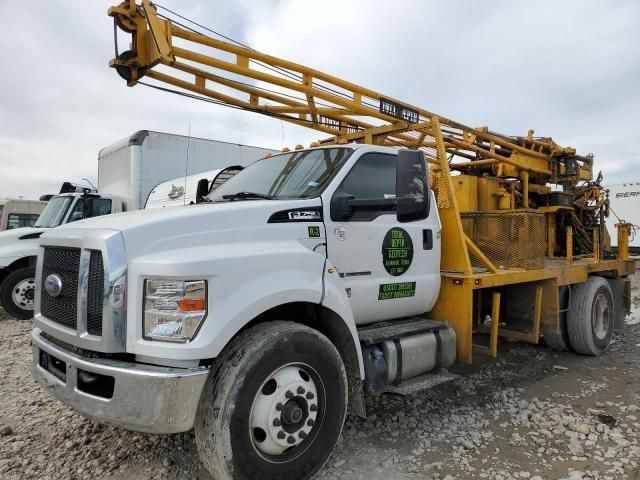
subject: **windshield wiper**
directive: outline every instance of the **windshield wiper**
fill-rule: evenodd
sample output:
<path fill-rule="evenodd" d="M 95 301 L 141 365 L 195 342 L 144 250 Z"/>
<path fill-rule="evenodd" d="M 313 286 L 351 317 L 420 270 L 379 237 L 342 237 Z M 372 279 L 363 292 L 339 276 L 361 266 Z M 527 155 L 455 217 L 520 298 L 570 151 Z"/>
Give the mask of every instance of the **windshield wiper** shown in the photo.
<path fill-rule="evenodd" d="M 232 194 L 222 195 L 223 199 L 231 200 L 242 199 L 264 199 L 273 200 L 274 197 L 267 195 L 258 193 L 243 191 Z"/>

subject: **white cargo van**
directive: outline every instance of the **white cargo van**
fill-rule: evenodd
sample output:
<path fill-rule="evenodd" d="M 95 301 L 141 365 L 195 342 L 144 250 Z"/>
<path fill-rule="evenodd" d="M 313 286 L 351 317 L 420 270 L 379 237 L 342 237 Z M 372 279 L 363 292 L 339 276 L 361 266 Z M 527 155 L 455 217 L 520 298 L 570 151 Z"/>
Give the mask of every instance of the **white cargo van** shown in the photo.
<path fill-rule="evenodd" d="M 240 166 L 231 166 L 223 168 L 175 179 L 169 180 L 158 185 L 151 191 L 145 205 L 145 209 L 166 207 L 173 206 L 181 206 L 199 203 L 203 196 L 211 192 L 221 185 L 244 168 Z M 198 192 L 199 187 L 204 191 Z"/>

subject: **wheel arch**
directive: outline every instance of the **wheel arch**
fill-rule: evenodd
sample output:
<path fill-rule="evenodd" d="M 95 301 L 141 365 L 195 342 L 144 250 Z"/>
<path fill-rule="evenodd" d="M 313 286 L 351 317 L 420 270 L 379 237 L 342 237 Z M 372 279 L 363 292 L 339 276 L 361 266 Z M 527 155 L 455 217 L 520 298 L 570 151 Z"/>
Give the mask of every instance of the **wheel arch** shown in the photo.
<path fill-rule="evenodd" d="M 23 268 L 34 267 L 36 266 L 37 256 L 27 256 L 18 259 L 14 261 L 0 270 L 0 283 L 2 283 L 7 276 L 11 273 L 18 270 Z"/>
<path fill-rule="evenodd" d="M 318 331 L 327 337 L 334 345 L 338 351 L 344 364 L 347 375 L 349 387 L 349 414 L 366 417 L 363 385 L 363 366 L 361 354 L 357 337 L 352 332 L 345 321 L 339 314 L 325 306 L 309 302 L 297 301 L 287 303 L 273 307 L 259 314 L 234 335 L 234 338 L 246 330 L 258 324 L 278 320 L 289 321 L 305 325 Z"/>

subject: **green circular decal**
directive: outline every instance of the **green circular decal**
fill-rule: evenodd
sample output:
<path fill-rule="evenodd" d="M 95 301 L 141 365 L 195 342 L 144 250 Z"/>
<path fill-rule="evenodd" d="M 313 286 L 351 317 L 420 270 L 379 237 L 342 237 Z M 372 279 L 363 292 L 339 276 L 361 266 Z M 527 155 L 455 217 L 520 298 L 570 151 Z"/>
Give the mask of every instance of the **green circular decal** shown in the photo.
<path fill-rule="evenodd" d="M 404 274 L 409 268 L 412 262 L 413 254 L 413 245 L 410 235 L 404 229 L 396 227 L 388 231 L 384 238 L 382 248 L 383 265 L 388 273 L 394 276 L 398 276 Z"/>

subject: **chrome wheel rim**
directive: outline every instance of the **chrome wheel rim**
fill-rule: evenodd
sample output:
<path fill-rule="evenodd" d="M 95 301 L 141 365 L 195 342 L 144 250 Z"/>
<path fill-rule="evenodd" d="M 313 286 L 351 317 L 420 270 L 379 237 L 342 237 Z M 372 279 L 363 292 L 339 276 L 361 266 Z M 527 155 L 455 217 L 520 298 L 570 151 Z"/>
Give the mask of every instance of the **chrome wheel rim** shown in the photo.
<path fill-rule="evenodd" d="M 609 302 L 607 296 L 603 294 L 599 294 L 595 299 L 592 314 L 592 324 L 594 333 L 597 338 L 601 340 L 605 338 L 609 332 L 610 320 L 611 322 L 610 315 Z"/>
<path fill-rule="evenodd" d="M 33 310 L 34 306 L 35 280 L 33 277 L 28 279 L 24 279 L 14 286 L 12 293 L 12 300 L 15 305 L 25 310 Z"/>
<path fill-rule="evenodd" d="M 252 444 L 257 453 L 269 461 L 285 461 L 298 449 L 302 450 L 301 446 L 310 435 L 316 425 L 319 410 L 318 387 L 314 378 L 318 378 L 313 369 L 305 364 L 290 364 L 279 368 L 270 374 L 257 391 L 252 404 L 249 423 Z"/>

